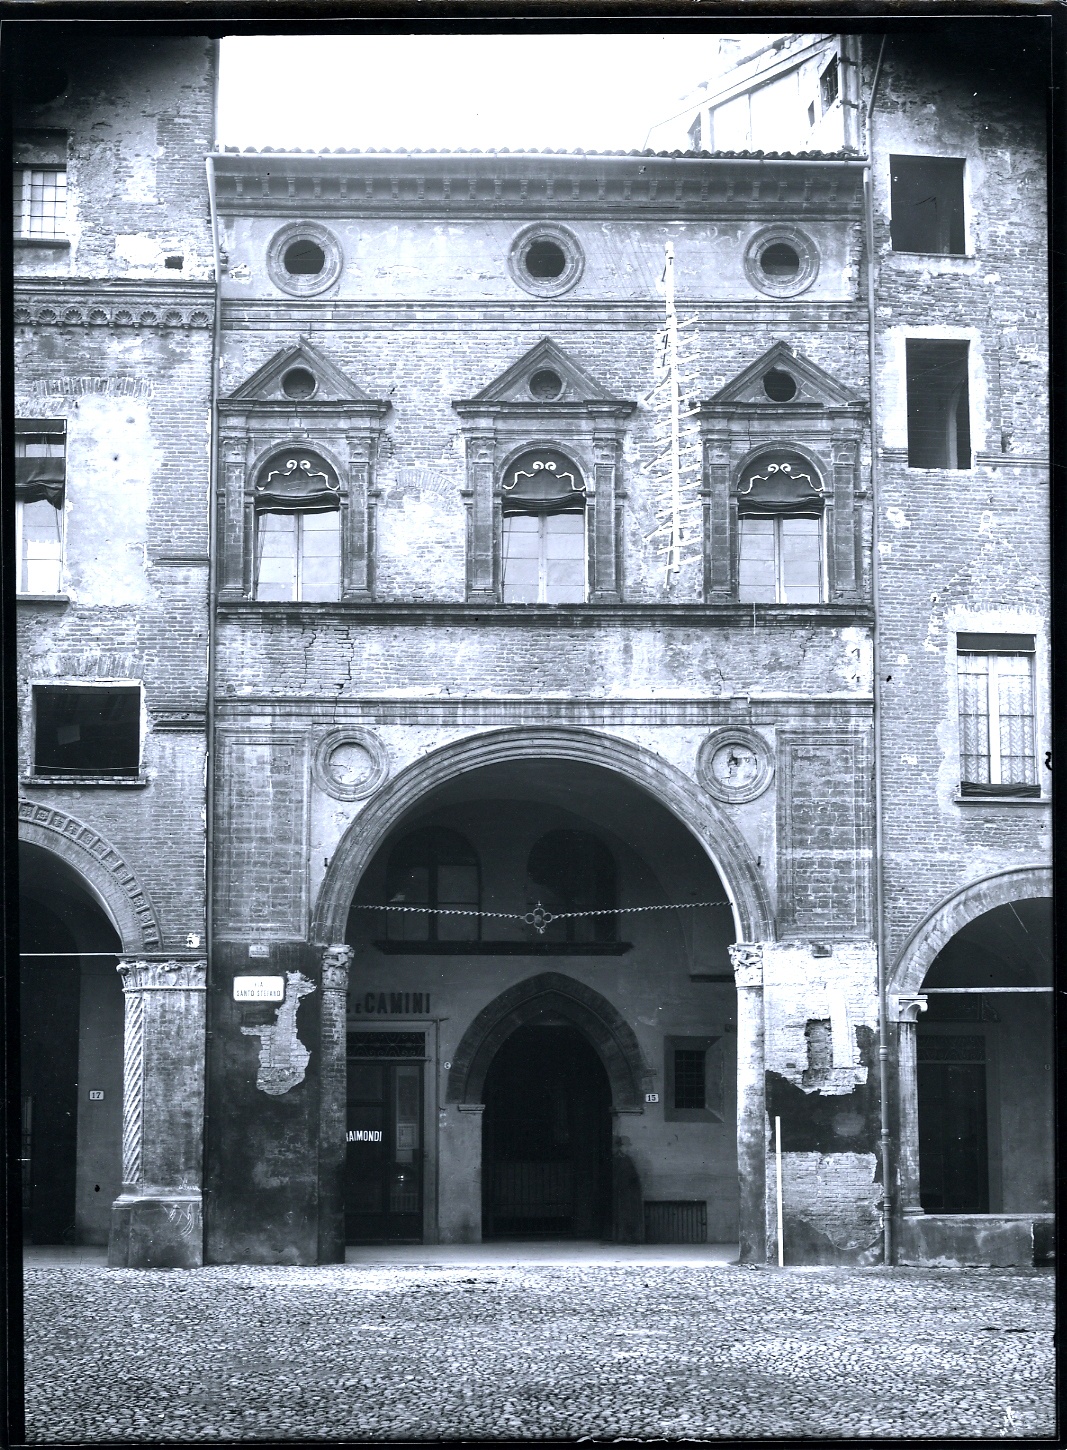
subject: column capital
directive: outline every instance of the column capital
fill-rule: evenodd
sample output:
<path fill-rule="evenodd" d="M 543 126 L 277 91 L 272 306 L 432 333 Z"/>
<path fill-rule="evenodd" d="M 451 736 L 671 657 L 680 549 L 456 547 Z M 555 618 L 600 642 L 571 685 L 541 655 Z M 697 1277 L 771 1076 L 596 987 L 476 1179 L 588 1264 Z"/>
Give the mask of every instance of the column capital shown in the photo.
<path fill-rule="evenodd" d="M 738 989 L 743 987 L 763 989 L 763 947 L 761 943 L 735 943 L 728 948 L 735 977 L 735 982 Z"/>
<path fill-rule="evenodd" d="M 926 996 L 921 994 L 893 994 L 889 999 L 891 1021 L 917 1023 L 920 1013 L 926 1011 L 928 1007 L 928 1000 Z"/>
<path fill-rule="evenodd" d="M 352 948 L 345 944 L 330 944 L 323 950 L 322 979 L 323 992 L 333 991 L 347 993 L 348 973 L 354 953 Z"/>
<path fill-rule="evenodd" d="M 168 990 L 202 992 L 206 990 L 206 960 L 146 960 L 138 958 L 125 958 L 118 961 L 117 970 L 122 978 L 123 992 L 128 993 Z"/>

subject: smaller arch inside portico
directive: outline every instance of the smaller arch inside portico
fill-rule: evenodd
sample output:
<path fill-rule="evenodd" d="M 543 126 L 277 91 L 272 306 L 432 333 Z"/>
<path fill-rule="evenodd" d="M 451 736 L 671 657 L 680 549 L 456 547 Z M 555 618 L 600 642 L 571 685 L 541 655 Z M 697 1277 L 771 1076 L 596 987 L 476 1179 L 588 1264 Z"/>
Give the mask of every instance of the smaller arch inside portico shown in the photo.
<path fill-rule="evenodd" d="M 1005 873 L 976 882 L 946 902 L 922 924 L 903 955 L 896 977 L 898 986 L 912 986 L 890 997 L 898 1012 L 899 1204 L 906 1220 L 925 1215 L 1037 1215 L 1050 1213 L 1053 1205 L 1052 960 L 1050 880 L 1045 868 Z"/>

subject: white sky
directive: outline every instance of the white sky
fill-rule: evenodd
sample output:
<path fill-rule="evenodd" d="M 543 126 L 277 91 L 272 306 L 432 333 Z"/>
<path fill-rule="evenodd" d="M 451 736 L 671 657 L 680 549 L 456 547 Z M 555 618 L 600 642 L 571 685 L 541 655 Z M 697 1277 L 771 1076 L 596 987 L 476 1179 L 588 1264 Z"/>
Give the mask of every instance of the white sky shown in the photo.
<path fill-rule="evenodd" d="M 649 127 L 681 109 L 676 102 L 715 70 L 719 32 L 701 31 L 674 35 L 602 33 L 463 35 L 291 35 L 224 38 L 221 47 L 219 140 L 222 145 L 309 149 L 346 148 L 627 149 L 643 147 Z M 743 37 L 754 49 L 761 41 L 755 36 Z"/>

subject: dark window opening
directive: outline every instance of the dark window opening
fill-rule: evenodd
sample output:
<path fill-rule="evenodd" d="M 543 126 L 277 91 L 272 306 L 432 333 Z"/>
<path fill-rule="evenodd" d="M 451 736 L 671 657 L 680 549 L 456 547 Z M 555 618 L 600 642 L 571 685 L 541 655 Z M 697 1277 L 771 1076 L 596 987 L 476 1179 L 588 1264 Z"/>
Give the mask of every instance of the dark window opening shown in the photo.
<path fill-rule="evenodd" d="M 761 269 L 767 277 L 778 279 L 787 279 L 796 275 L 800 269 L 800 258 L 795 248 L 785 242 L 778 242 L 766 247 L 761 254 L 759 260 Z"/>
<path fill-rule="evenodd" d="M 291 399 L 300 399 L 312 396 L 316 389 L 316 380 L 314 376 L 308 369 L 301 367 L 296 367 L 287 371 L 282 378 L 282 392 Z"/>
<path fill-rule="evenodd" d="M 88 775 L 124 777 L 138 775 L 140 748 L 140 712 L 141 694 L 139 686 L 121 687 L 93 687 L 39 686 L 34 689 L 35 727 L 34 775 L 43 776 Z"/>
<path fill-rule="evenodd" d="M 815 121 L 815 108 L 814 101 L 808 105 L 807 111 L 808 123 L 810 127 L 814 127 Z"/>
<path fill-rule="evenodd" d="M 674 1053 L 674 1108 L 684 1110 L 696 1109 L 703 1110 L 706 1106 L 706 1093 L 705 1072 L 706 1054 L 705 1050 L 676 1049 Z"/>
<path fill-rule="evenodd" d="M 323 249 L 316 243 L 307 239 L 300 239 L 290 244 L 284 253 L 283 264 L 289 275 L 316 275 L 322 272 L 326 264 L 326 258 Z"/>
<path fill-rule="evenodd" d="M 387 939 L 403 941 L 435 941 L 480 940 L 480 870 L 477 855 L 463 836 L 447 828 L 433 827 L 418 829 L 398 843 L 389 856 L 386 873 L 386 902 L 393 907 L 424 908 L 420 910 L 392 910 L 385 913 Z"/>
<path fill-rule="evenodd" d="M 590 833 L 572 830 L 556 830 L 546 834 L 531 848 L 527 868 L 527 905 L 532 909 L 539 901 L 546 910 L 554 914 L 588 911 L 602 913 L 590 916 L 566 916 L 549 924 L 542 939 L 572 943 L 585 942 L 614 942 L 617 935 L 615 862 L 608 848 Z"/>
<path fill-rule="evenodd" d="M 968 342 L 907 339 L 906 347 L 908 445 L 908 467 L 916 468 L 969 469 L 972 465 L 969 423 Z"/>
<path fill-rule="evenodd" d="M 839 97 L 839 68 L 838 57 L 835 55 L 821 75 L 820 80 L 820 89 L 822 108 L 825 113 Z"/>
<path fill-rule="evenodd" d="M 177 270 L 181 270 L 184 265 L 184 258 L 180 255 L 172 255 L 166 257 L 164 262 L 165 268 Z"/>
<path fill-rule="evenodd" d="M 540 280 L 554 279 L 562 275 L 566 265 L 566 257 L 561 245 L 544 237 L 533 242 L 528 248 L 525 255 L 525 266 L 531 276 Z"/>
<path fill-rule="evenodd" d="M 892 246 L 895 251 L 958 255 L 965 255 L 963 188 L 964 163 L 962 159 L 899 156 L 890 157 L 891 171 L 891 230 Z"/>
<path fill-rule="evenodd" d="M 792 400 L 796 396 L 797 388 L 795 380 L 789 373 L 779 369 L 770 369 L 764 377 L 763 382 L 765 392 L 772 401 L 785 402 Z"/>

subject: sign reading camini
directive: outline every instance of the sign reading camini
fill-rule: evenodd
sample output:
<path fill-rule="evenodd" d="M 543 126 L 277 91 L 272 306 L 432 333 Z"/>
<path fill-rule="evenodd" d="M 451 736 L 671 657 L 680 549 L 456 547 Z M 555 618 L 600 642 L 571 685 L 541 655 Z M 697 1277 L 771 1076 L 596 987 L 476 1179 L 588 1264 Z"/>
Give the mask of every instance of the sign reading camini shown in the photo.
<path fill-rule="evenodd" d="M 283 1002 L 285 994 L 285 985 L 283 976 L 258 976 L 247 975 L 233 977 L 233 997 L 235 1001 L 252 1002 Z"/>

